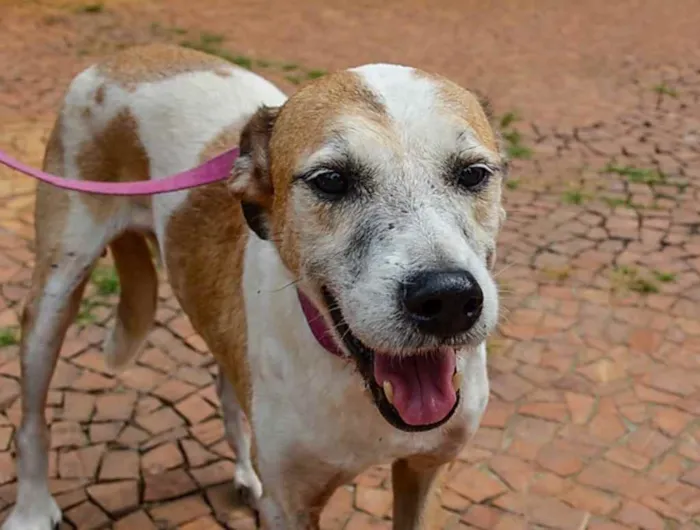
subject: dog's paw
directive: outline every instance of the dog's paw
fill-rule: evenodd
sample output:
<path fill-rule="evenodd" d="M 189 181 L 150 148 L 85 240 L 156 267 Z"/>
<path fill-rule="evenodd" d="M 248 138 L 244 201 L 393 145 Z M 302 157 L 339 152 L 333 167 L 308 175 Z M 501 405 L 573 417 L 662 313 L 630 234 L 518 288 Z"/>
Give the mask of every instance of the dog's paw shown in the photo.
<path fill-rule="evenodd" d="M 52 497 L 46 499 L 38 502 L 36 500 L 29 505 L 18 505 L 14 508 L 9 517 L 2 526 L 2 530 L 54 530 L 62 520 L 62 515 L 60 509 Z"/>
<path fill-rule="evenodd" d="M 247 468 L 243 466 L 237 466 L 235 471 L 234 482 L 237 496 L 240 502 L 254 509 L 257 509 L 257 504 L 263 493 L 262 484 L 252 468 Z"/>

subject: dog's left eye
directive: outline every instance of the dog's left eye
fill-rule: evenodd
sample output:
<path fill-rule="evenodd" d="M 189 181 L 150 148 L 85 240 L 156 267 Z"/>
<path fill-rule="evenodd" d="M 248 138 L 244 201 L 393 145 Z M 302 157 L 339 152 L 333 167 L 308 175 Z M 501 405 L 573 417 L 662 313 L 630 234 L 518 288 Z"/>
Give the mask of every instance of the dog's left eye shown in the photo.
<path fill-rule="evenodd" d="M 346 194 L 349 188 L 349 183 L 347 178 L 338 171 L 329 170 L 325 170 L 316 173 L 309 178 L 308 181 L 313 187 L 324 195 L 330 198 L 339 198 Z"/>
<path fill-rule="evenodd" d="M 472 189 L 477 187 L 489 177 L 492 175 L 491 169 L 482 164 L 472 164 L 474 165 L 464 166 L 458 170 L 457 175 L 458 183 L 463 187 L 467 189 Z"/>

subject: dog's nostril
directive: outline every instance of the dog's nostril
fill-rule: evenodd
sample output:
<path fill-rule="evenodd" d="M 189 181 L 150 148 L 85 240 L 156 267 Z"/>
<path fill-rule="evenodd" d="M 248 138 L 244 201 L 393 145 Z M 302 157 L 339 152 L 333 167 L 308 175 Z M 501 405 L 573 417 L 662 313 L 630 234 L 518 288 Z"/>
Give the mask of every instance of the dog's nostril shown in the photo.
<path fill-rule="evenodd" d="M 426 301 L 421 305 L 420 312 L 422 316 L 429 318 L 437 315 L 441 312 L 443 304 L 440 300 L 436 299 L 431 299 Z"/>
<path fill-rule="evenodd" d="M 470 299 L 463 307 L 463 314 L 468 315 L 466 316 L 471 316 L 475 313 L 481 309 L 481 301 L 477 299 Z"/>

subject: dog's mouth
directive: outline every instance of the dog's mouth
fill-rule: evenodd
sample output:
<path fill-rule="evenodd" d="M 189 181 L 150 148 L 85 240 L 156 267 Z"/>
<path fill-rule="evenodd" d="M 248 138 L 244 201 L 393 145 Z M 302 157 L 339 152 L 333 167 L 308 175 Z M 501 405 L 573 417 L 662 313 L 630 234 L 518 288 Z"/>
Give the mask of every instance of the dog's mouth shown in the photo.
<path fill-rule="evenodd" d="M 376 352 L 364 344 L 350 329 L 335 299 L 327 289 L 323 289 L 324 302 L 330 313 L 335 329 L 345 348 L 353 357 L 359 371 L 368 386 L 378 410 L 389 423 L 400 430 L 411 432 L 427 431 L 441 426 L 451 418 L 459 403 L 462 374 L 457 371 L 455 349 L 451 347 L 439 347 L 432 350 L 399 355 Z"/>

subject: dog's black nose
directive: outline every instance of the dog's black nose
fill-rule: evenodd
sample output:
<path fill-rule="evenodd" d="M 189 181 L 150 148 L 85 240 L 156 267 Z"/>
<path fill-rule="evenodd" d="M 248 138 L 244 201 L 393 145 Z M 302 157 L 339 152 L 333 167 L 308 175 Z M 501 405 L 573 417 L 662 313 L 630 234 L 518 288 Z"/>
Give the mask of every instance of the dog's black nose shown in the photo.
<path fill-rule="evenodd" d="M 403 304 L 410 318 L 421 331 L 440 337 L 450 337 L 468 331 L 478 319 L 482 311 L 483 301 L 483 292 L 471 273 L 462 270 L 458 271 L 429 271 L 421 272 L 410 277 L 403 283 Z"/>

